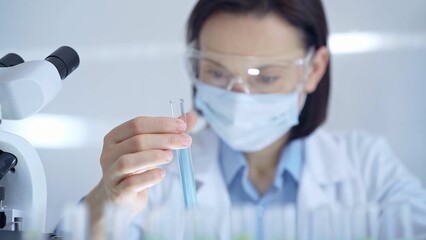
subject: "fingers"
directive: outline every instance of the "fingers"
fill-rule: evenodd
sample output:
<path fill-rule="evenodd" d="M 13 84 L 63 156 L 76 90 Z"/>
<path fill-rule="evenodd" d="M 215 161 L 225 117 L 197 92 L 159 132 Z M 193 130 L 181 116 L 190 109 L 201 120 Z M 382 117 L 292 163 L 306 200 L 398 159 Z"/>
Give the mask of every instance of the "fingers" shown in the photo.
<path fill-rule="evenodd" d="M 114 193 L 118 195 L 129 193 L 135 193 L 140 192 L 153 186 L 157 184 L 163 180 L 165 176 L 165 171 L 160 168 L 156 168 L 143 172 L 143 173 L 131 175 L 122 180 L 114 189 Z"/>
<path fill-rule="evenodd" d="M 151 150 L 147 151 L 139 152 L 136 153 L 123 155 L 118 158 L 111 168 L 111 177 L 114 182 L 119 182 L 124 176 L 137 173 L 141 173 L 160 165 L 168 163 L 172 160 L 173 156 L 172 152 L 168 150 Z"/>
<path fill-rule="evenodd" d="M 183 120 L 179 119 L 163 117 L 138 117 L 122 124 L 115 128 L 109 133 L 107 135 L 104 139 L 118 143 L 132 137 L 136 135 L 144 134 L 165 133 L 180 133 L 184 132 L 187 128 L 186 124 Z"/>
<path fill-rule="evenodd" d="M 196 113 L 190 112 L 185 114 L 185 118 L 183 117 L 176 119 L 177 118 L 159 117 L 138 117 L 122 124 L 112 130 L 105 138 L 108 141 L 112 141 L 118 143 L 132 137 L 136 135 L 146 134 L 163 133 L 178 133 L 189 132 L 193 129 L 196 124 L 197 120 Z M 186 119 L 186 124 L 185 122 L 183 119 Z"/>
<path fill-rule="evenodd" d="M 186 148 L 190 146 L 192 142 L 191 136 L 184 134 L 145 134 L 143 135 L 138 135 L 130 138 L 122 142 L 117 145 L 117 149 L 116 151 L 117 157 L 125 154 L 132 153 L 154 149 L 179 149 Z"/>

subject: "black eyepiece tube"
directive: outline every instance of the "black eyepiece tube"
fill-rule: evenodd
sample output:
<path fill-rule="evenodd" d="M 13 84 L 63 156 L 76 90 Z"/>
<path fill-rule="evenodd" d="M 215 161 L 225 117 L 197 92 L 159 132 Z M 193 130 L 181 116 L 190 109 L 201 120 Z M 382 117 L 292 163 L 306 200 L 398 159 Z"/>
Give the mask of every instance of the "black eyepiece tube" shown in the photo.
<path fill-rule="evenodd" d="M 13 53 L 9 53 L 0 59 L 0 67 L 11 67 L 19 64 L 24 63 L 24 59 L 17 54 Z"/>
<path fill-rule="evenodd" d="M 66 46 L 63 46 L 59 48 L 54 52 L 48 56 L 45 60 L 50 62 L 55 66 L 59 73 L 62 80 L 66 78 L 69 75 L 79 66 L 80 60 L 78 55 L 76 51 L 70 47 Z"/>

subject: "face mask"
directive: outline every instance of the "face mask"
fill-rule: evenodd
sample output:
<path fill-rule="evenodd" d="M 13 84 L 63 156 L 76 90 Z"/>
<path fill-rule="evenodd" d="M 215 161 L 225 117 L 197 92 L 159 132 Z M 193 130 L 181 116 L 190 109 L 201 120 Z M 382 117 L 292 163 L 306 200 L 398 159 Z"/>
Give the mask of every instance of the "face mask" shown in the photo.
<path fill-rule="evenodd" d="M 195 106 L 202 112 L 205 119 L 222 140 L 235 150 L 246 152 L 255 152 L 263 149 L 276 141 L 290 130 L 294 126 L 298 124 L 299 110 L 298 101 L 299 91 L 287 94 L 249 94 L 233 92 L 219 88 L 210 86 L 198 81 L 195 85 L 197 91 L 195 98 Z"/>

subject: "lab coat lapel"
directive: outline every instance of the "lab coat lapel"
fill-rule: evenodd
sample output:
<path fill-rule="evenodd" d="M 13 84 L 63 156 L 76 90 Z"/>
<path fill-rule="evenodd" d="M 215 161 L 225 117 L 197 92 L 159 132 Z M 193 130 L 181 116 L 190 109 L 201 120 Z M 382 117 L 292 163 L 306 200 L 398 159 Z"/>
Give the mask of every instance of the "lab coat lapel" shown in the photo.
<path fill-rule="evenodd" d="M 335 200 L 333 195 L 326 192 L 325 189 L 337 183 L 349 180 L 354 177 L 354 171 L 350 171 L 353 169 L 343 147 L 329 135 L 324 133 L 322 130 L 317 130 L 310 136 L 305 139 L 305 163 L 300 186 L 298 199 L 299 207 L 307 209 L 313 209 L 325 204 L 333 204 Z"/>
<path fill-rule="evenodd" d="M 209 218 L 213 217 L 218 225 L 216 228 L 218 229 L 219 239 L 228 239 L 229 225 L 229 212 L 231 205 L 230 199 L 226 184 L 222 174 L 218 156 L 219 150 L 219 138 L 208 128 L 206 128 L 194 137 L 194 142 L 198 144 L 193 148 L 194 170 L 196 185 L 198 185 L 197 194 L 199 205 L 202 209 L 207 209 L 210 214 Z"/>
<path fill-rule="evenodd" d="M 230 209 L 230 200 L 225 181 L 221 176 L 222 174 L 218 158 L 219 138 L 206 126 L 201 132 L 194 136 L 193 142 L 197 145 L 193 148 L 194 172 L 196 184 L 198 186 L 197 195 L 201 207 L 220 209 Z"/>
<path fill-rule="evenodd" d="M 325 134 L 320 130 L 318 130 L 305 139 L 305 161 L 301 180 L 298 195 L 298 225 L 299 239 L 308 239 L 306 228 L 308 221 L 308 215 L 310 211 L 324 206 L 337 204 L 335 194 L 331 194 L 333 188 L 340 182 L 349 180 L 354 177 L 348 158 L 342 150 L 337 144 L 329 135 Z"/>

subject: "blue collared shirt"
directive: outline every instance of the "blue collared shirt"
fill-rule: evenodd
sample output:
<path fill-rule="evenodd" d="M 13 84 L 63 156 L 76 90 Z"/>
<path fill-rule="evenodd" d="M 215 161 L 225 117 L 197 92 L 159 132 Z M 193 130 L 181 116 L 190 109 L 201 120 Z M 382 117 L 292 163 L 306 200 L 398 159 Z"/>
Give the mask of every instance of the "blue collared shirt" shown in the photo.
<path fill-rule="evenodd" d="M 301 177 L 304 159 L 303 150 L 303 140 L 297 139 L 292 141 L 285 147 L 281 153 L 275 176 L 272 185 L 265 193 L 261 195 L 250 181 L 248 175 L 249 171 L 247 162 L 243 153 L 234 150 L 221 140 L 220 147 L 219 159 L 223 176 L 227 185 L 232 205 L 234 206 L 251 204 L 257 206 L 259 219 L 257 233 L 257 239 L 262 239 L 263 229 L 261 218 L 264 208 L 275 205 L 296 204 L 297 200 L 297 193 L 299 182 Z"/>

